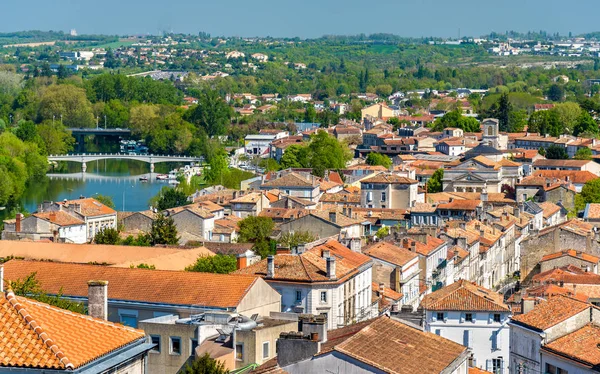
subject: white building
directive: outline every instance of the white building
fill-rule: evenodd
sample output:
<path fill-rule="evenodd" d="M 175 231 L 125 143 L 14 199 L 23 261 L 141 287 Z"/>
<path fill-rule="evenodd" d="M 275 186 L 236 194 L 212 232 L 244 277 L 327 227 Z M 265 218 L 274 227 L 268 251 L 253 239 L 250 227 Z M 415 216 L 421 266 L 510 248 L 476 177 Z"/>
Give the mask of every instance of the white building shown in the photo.
<path fill-rule="evenodd" d="M 424 327 L 425 331 L 433 333 L 468 347 L 473 357 L 473 366 L 489 371 L 495 374 L 507 374 L 508 372 L 509 332 L 508 324 L 511 312 L 508 306 L 504 303 L 502 295 L 478 286 L 474 283 L 464 280 L 461 280 L 425 296 L 421 303 L 425 314 L 425 320 Z"/>
<path fill-rule="evenodd" d="M 84 221 L 65 212 L 61 211 L 52 211 L 54 212 L 36 213 L 24 219 L 22 214 L 17 214 L 16 218 L 12 220 L 5 220 L 2 235 L 2 240 L 18 240 L 27 239 L 36 241 L 41 240 L 51 240 L 55 242 L 82 244 L 87 242 L 86 226 Z"/>
<path fill-rule="evenodd" d="M 372 318 L 377 315 L 378 311 L 372 307 L 371 299 L 372 293 L 372 261 L 369 257 L 357 252 L 352 251 L 335 240 L 330 240 L 305 252 L 300 248 L 297 254 L 277 254 L 245 268 L 238 270 L 237 274 L 248 274 L 261 276 L 276 290 L 281 294 L 282 298 L 281 304 L 283 312 L 305 313 L 325 316 L 329 327 L 333 329 L 350 324 Z"/>
<path fill-rule="evenodd" d="M 287 131 L 282 131 L 280 132 L 253 134 L 247 135 L 245 138 L 245 152 L 247 155 L 254 156 L 269 157 L 271 148 L 271 143 L 275 140 L 290 136 Z"/>

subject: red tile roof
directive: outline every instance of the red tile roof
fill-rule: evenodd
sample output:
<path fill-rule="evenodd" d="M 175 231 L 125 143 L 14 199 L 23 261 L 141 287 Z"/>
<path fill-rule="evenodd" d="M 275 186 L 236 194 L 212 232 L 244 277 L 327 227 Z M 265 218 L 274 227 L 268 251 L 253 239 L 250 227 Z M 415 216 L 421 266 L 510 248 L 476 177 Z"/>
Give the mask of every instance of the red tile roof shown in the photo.
<path fill-rule="evenodd" d="M 571 333 L 561 337 L 543 346 L 542 350 L 581 362 L 589 365 L 596 366 L 600 364 L 600 326 L 593 324 L 587 324 L 587 325 Z"/>
<path fill-rule="evenodd" d="M 446 244 L 444 240 L 427 235 L 425 244 L 417 240 L 414 240 L 407 237 L 402 239 L 400 244 L 403 248 L 410 249 L 414 247 L 417 253 L 424 256 L 428 256 L 430 254 L 435 250 Z"/>
<path fill-rule="evenodd" d="M 67 226 L 84 225 L 85 222 L 66 212 L 62 211 L 51 211 L 53 212 L 34 213 L 33 216 L 50 222 L 59 226 Z"/>
<path fill-rule="evenodd" d="M 421 303 L 422 307 L 427 310 L 464 311 L 493 311 L 506 312 L 511 311 L 504 302 L 501 294 L 491 291 L 479 286 L 473 282 L 462 279 L 425 296 Z"/>
<path fill-rule="evenodd" d="M 371 183 L 392 184 L 416 184 L 419 182 L 416 180 L 399 176 L 395 174 L 385 173 L 379 173 L 379 174 L 365 178 L 365 179 L 361 180 L 361 183 Z"/>
<path fill-rule="evenodd" d="M 44 290 L 52 294 L 57 294 L 61 291 L 66 296 L 88 297 L 88 280 L 109 280 L 108 297 L 112 299 L 178 305 L 191 305 L 217 307 L 237 307 L 247 293 L 257 280 L 257 277 L 180 271 L 172 271 L 120 268 L 103 266 L 52 262 L 12 260 L 4 264 L 5 274 L 5 279 L 23 279 L 34 272 Z"/>
<path fill-rule="evenodd" d="M 462 355 L 467 348 L 454 342 L 430 333 L 425 332 L 384 316 L 379 318 L 340 344 L 335 346 L 334 350 L 387 373 L 401 374 L 428 373 L 439 373 L 443 371 Z"/>
<path fill-rule="evenodd" d="M 391 243 L 385 241 L 381 241 L 364 248 L 363 249 L 363 253 L 371 257 L 379 259 L 398 266 L 404 266 L 414 259 L 419 258 L 417 254 L 407 249 L 396 246 Z"/>
<path fill-rule="evenodd" d="M 557 283 L 561 282 L 573 284 L 600 284 L 600 275 L 591 272 L 587 272 L 579 267 L 572 265 L 568 265 L 562 267 L 549 270 L 535 275 L 532 279 L 536 284 L 549 283 Z"/>
<path fill-rule="evenodd" d="M 85 199 L 70 200 L 62 202 L 57 203 L 65 207 L 68 207 L 72 205 L 79 205 L 81 209 L 80 212 L 83 216 L 90 217 L 101 216 L 105 215 L 116 214 L 116 211 L 112 209 L 92 198 L 83 198 Z"/>
<path fill-rule="evenodd" d="M 577 299 L 562 295 L 558 295 L 548 299 L 548 301 L 543 301 L 527 313 L 519 315 L 513 316 L 512 320 L 520 324 L 542 331 L 558 324 L 577 314 L 582 312 L 591 307 L 592 305 Z"/>
<path fill-rule="evenodd" d="M 562 257 L 571 257 L 581 259 L 581 260 L 596 264 L 600 261 L 600 258 L 574 249 L 565 250 L 543 256 L 540 262 L 548 261 Z"/>
<path fill-rule="evenodd" d="M 52 370 L 71 370 L 79 367 L 146 337 L 143 331 L 68 311 L 22 297 L 17 297 L 10 291 L 0 294 L 0 363 L 0 367 L 45 369 Z"/>

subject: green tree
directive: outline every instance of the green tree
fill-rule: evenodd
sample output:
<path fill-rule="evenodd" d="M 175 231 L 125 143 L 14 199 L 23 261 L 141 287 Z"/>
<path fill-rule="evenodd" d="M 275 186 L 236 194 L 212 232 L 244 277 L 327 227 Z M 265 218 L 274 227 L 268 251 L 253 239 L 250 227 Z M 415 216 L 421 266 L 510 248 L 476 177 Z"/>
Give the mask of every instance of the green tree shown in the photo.
<path fill-rule="evenodd" d="M 578 149 L 574 156 L 574 159 L 581 160 L 591 160 L 592 158 L 592 150 L 586 147 L 584 148 L 582 148 Z"/>
<path fill-rule="evenodd" d="M 203 128 L 210 137 L 217 135 L 222 135 L 226 133 L 226 128 L 230 123 L 232 115 L 232 110 L 228 104 L 221 98 L 216 90 L 204 90 L 199 97 L 199 102 L 197 106 L 190 110 L 189 116 L 189 120 L 193 123 Z"/>
<path fill-rule="evenodd" d="M 37 127 L 34 122 L 30 121 L 20 121 L 17 127 L 14 132 L 17 137 L 24 142 L 36 142 L 38 136 Z"/>
<path fill-rule="evenodd" d="M 179 239 L 177 231 L 173 218 L 164 216 L 163 214 L 157 213 L 151 227 L 150 238 L 152 245 L 176 245 L 179 243 Z"/>
<path fill-rule="evenodd" d="M 374 235 L 379 239 L 383 239 L 388 236 L 390 231 L 389 228 L 390 227 L 384 226 L 377 230 L 376 234 Z"/>
<path fill-rule="evenodd" d="M 259 167 L 263 168 L 266 171 L 276 171 L 280 169 L 280 166 L 275 159 L 271 158 L 262 158 L 259 163 Z"/>
<path fill-rule="evenodd" d="M 532 113 L 529 119 L 528 124 L 528 130 L 531 132 L 538 132 L 541 134 L 548 134 L 552 136 L 558 136 L 564 133 L 564 126 L 560 122 L 557 111 L 547 110 L 545 111 L 540 111 Z"/>
<path fill-rule="evenodd" d="M 546 148 L 542 147 L 541 147 L 538 149 L 538 153 L 542 156 L 546 156 Z"/>
<path fill-rule="evenodd" d="M 229 274 L 237 269 L 237 260 L 235 256 L 231 255 L 217 254 L 213 256 L 199 256 L 197 260 L 194 264 L 189 266 L 185 268 L 186 271 L 197 272 L 203 272 L 225 274 Z"/>
<path fill-rule="evenodd" d="M 54 85 L 47 88 L 41 96 L 38 113 L 40 120 L 51 120 L 60 121 L 62 115 L 62 121 L 65 126 L 70 127 L 92 127 L 95 123 L 91 104 L 87 98 L 85 90 L 81 88 L 70 85 Z"/>
<path fill-rule="evenodd" d="M 381 154 L 371 152 L 373 153 L 369 153 L 366 159 L 366 163 L 369 165 L 378 165 L 383 166 L 387 168 L 391 167 L 392 163 L 392 160 L 386 155 Z"/>
<path fill-rule="evenodd" d="M 499 121 L 499 125 L 500 131 L 508 131 L 509 129 L 510 114 L 513 109 L 512 104 L 509 99 L 508 93 L 503 93 L 500 98 L 498 102 L 496 117 Z"/>
<path fill-rule="evenodd" d="M 223 178 L 229 171 L 228 167 L 229 163 L 227 155 L 224 150 L 219 150 L 209 161 L 209 168 L 205 172 L 206 179 L 211 182 L 215 184 L 222 184 L 221 182 Z"/>
<path fill-rule="evenodd" d="M 44 145 L 46 153 L 50 155 L 65 154 L 72 150 L 76 141 L 68 130 L 59 122 L 52 123 L 51 121 L 45 121 L 37 126 L 37 131 L 40 138 Z"/>
<path fill-rule="evenodd" d="M 306 146 L 298 145 L 292 145 L 287 148 L 280 161 L 281 169 L 294 168 L 303 168 L 309 166 L 308 155 L 308 149 Z"/>
<path fill-rule="evenodd" d="M 272 219 L 268 217 L 259 217 L 251 216 L 244 219 L 238 223 L 239 229 L 239 235 L 238 240 L 241 242 L 254 243 L 254 250 L 263 258 L 272 253 L 271 242 L 270 238 L 274 228 L 274 223 Z"/>
<path fill-rule="evenodd" d="M 546 153 L 545 157 L 548 159 L 567 159 L 569 158 L 567 153 L 564 147 L 556 145 L 551 145 L 546 149 Z"/>
<path fill-rule="evenodd" d="M 547 96 L 549 100 L 557 102 L 562 101 L 564 97 L 564 90 L 561 86 L 557 84 L 552 84 L 549 88 L 547 92 Z"/>
<path fill-rule="evenodd" d="M 178 189 L 174 188 L 164 187 L 159 193 L 155 203 L 156 208 L 161 211 L 172 208 L 189 204 L 188 197 L 184 192 Z"/>
<path fill-rule="evenodd" d="M 308 231 L 296 231 L 292 232 L 286 232 L 282 234 L 278 241 L 278 243 L 288 248 L 292 248 L 296 247 L 300 244 L 304 244 L 312 242 L 317 239 L 314 234 Z"/>
<path fill-rule="evenodd" d="M 93 239 L 96 244 L 117 245 L 120 241 L 119 231 L 115 228 L 104 228 L 97 232 Z"/>
<path fill-rule="evenodd" d="M 112 209 L 115 209 L 115 205 L 112 197 L 107 195 L 98 194 L 94 196 L 94 199 L 108 207 Z"/>
<path fill-rule="evenodd" d="M 527 124 L 527 120 L 528 116 L 526 110 L 512 110 L 509 115 L 509 127 L 508 132 L 522 132 Z"/>
<path fill-rule="evenodd" d="M 313 169 L 313 175 L 323 177 L 326 169 L 344 169 L 346 166 L 346 162 L 350 160 L 352 156 L 347 146 L 328 134 L 327 132 L 321 130 L 316 134 L 311 137 L 311 141 L 308 147 L 309 151 L 309 166 Z"/>
<path fill-rule="evenodd" d="M 442 192 L 443 188 L 443 182 L 442 182 L 444 174 L 444 169 L 440 168 L 435 171 L 432 176 L 427 182 L 427 192 L 430 193 L 435 193 Z"/>
<path fill-rule="evenodd" d="M 205 354 L 190 364 L 186 364 L 185 368 L 180 372 L 183 374 L 226 374 L 229 372 L 225 367 L 224 363 L 211 358 L 209 354 L 205 352 Z"/>
<path fill-rule="evenodd" d="M 36 272 L 33 272 L 23 279 L 18 279 L 10 282 L 10 287 L 17 296 L 21 296 L 36 300 L 63 309 L 69 310 L 69 311 L 81 314 L 86 314 L 86 309 L 84 304 L 82 303 L 71 301 L 63 297 L 62 287 L 57 295 L 50 295 L 42 289 L 40 282 L 36 277 Z"/>
<path fill-rule="evenodd" d="M 556 112 L 557 114 L 559 123 L 562 124 L 563 129 L 563 133 L 572 134 L 574 130 L 578 123 L 582 113 L 581 107 L 577 103 L 569 102 L 561 103 L 556 105 L 550 112 Z"/>
<path fill-rule="evenodd" d="M 130 268 L 144 269 L 151 270 L 156 270 L 156 266 L 154 265 L 150 265 L 145 263 L 141 263 L 136 266 L 132 265 L 130 265 Z"/>
<path fill-rule="evenodd" d="M 599 130 L 598 125 L 592 116 L 587 111 L 582 111 L 581 115 L 578 118 L 573 130 L 573 135 L 578 136 L 582 134 L 591 135 L 598 135 Z"/>

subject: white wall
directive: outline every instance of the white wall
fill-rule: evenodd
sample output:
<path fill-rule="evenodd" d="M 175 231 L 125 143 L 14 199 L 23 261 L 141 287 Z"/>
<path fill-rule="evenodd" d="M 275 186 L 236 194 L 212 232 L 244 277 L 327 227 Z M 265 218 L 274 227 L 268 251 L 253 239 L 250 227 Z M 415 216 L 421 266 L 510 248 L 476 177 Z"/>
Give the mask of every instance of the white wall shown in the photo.
<path fill-rule="evenodd" d="M 65 242 L 71 242 L 77 244 L 83 244 L 87 242 L 86 225 L 82 224 L 83 225 L 77 225 L 62 227 L 59 228 L 59 238 L 67 241 Z"/>

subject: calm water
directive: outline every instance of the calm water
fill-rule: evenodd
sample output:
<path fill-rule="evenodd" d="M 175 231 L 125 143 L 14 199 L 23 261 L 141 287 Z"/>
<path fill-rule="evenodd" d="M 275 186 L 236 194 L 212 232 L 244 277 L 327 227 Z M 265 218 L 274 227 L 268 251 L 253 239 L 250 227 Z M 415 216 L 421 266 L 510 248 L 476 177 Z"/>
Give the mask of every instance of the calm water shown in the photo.
<path fill-rule="evenodd" d="M 20 203 L 30 212 L 34 212 L 42 201 L 59 201 L 65 199 L 75 199 L 81 196 L 92 197 L 97 194 L 106 195 L 112 197 L 117 210 L 134 211 L 148 209 L 150 199 L 158 193 L 162 187 L 169 186 L 167 182 L 156 180 L 156 173 L 168 173 L 171 169 L 182 166 L 182 164 L 170 163 L 161 163 L 156 165 L 154 174 L 150 174 L 149 165 L 145 163 L 131 160 L 102 160 L 87 163 L 87 172 L 82 174 L 80 163 L 68 163 L 60 164 L 58 168 L 49 171 L 47 177 L 30 185 Z M 139 182 L 139 177 L 143 175 L 150 177 L 148 182 Z"/>

